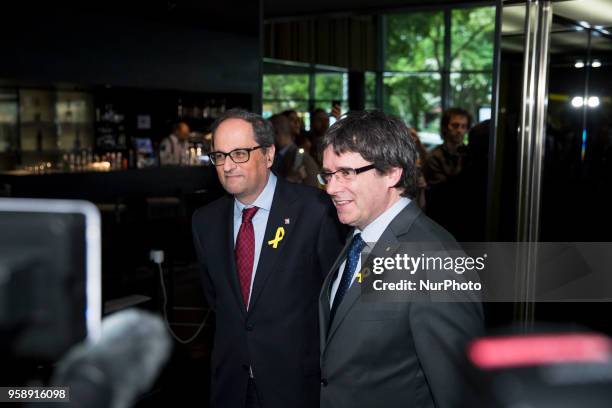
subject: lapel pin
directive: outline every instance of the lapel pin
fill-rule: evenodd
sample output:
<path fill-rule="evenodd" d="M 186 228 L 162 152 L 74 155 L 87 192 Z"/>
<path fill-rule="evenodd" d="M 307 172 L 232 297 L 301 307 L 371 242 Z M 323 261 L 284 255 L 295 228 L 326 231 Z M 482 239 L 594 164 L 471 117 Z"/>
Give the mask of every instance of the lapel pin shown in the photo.
<path fill-rule="evenodd" d="M 278 243 L 283 239 L 285 232 L 284 228 L 282 227 L 278 227 L 276 231 L 274 239 L 268 241 L 268 245 L 272 246 L 275 250 L 278 246 Z"/>

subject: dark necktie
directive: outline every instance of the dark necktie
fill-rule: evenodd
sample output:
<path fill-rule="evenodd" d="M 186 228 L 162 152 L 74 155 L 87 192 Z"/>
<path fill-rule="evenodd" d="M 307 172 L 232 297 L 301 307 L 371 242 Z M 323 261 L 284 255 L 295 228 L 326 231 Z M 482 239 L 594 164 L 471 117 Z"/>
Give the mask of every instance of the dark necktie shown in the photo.
<path fill-rule="evenodd" d="M 355 234 L 349 248 L 346 262 L 342 276 L 332 304 L 330 316 L 330 322 L 332 321 L 336 311 L 346 293 L 349 289 L 351 285 L 353 274 L 354 276 L 361 252 L 366 245 L 360 234 Z"/>
<path fill-rule="evenodd" d="M 235 253 L 236 265 L 244 304 L 248 307 L 250 287 L 253 270 L 255 241 L 254 230 L 252 219 L 258 210 L 257 206 L 243 209 L 242 218 L 242 222 L 237 237 L 235 247 Z"/>

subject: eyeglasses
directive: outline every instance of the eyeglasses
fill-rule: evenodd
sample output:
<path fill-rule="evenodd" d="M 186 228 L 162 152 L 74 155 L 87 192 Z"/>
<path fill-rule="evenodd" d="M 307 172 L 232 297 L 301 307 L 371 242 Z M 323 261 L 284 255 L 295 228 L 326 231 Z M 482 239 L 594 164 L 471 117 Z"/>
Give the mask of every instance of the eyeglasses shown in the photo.
<path fill-rule="evenodd" d="M 219 151 L 214 151 L 209 153 L 208 155 L 212 163 L 216 166 L 220 166 L 224 164 L 227 156 L 229 156 L 233 162 L 238 164 L 247 162 L 250 158 L 250 154 L 251 152 L 260 148 L 264 148 L 264 146 L 259 145 L 251 148 L 238 148 L 231 151 L 227 153 Z"/>
<path fill-rule="evenodd" d="M 334 175 L 338 181 L 344 183 L 349 182 L 355 179 L 356 175 L 367 171 L 375 168 L 375 164 L 372 164 L 358 168 L 341 168 L 333 172 L 324 172 L 317 174 L 318 181 L 321 185 L 326 186 L 331 180 Z"/>

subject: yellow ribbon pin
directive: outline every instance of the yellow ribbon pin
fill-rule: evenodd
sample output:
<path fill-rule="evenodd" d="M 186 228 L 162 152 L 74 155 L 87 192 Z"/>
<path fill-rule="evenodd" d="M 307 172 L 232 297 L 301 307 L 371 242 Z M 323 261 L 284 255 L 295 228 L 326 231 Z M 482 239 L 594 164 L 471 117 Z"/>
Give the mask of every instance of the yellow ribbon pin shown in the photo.
<path fill-rule="evenodd" d="M 268 244 L 272 246 L 275 250 L 277 247 L 279 242 L 283 239 L 285 232 L 284 228 L 282 227 L 278 227 L 274 239 L 268 241 Z"/>

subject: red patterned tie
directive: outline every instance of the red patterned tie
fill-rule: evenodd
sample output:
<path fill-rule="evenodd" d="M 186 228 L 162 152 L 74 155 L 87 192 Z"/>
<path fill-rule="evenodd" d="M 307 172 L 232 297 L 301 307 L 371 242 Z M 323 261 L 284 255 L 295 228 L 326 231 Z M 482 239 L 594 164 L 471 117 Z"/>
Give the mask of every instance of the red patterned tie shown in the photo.
<path fill-rule="evenodd" d="M 242 223 L 239 230 L 235 246 L 235 257 L 239 280 L 244 303 L 248 309 L 249 296 L 254 260 L 254 249 L 255 245 L 254 228 L 251 221 L 258 210 L 257 206 L 243 209 L 242 219 Z"/>

